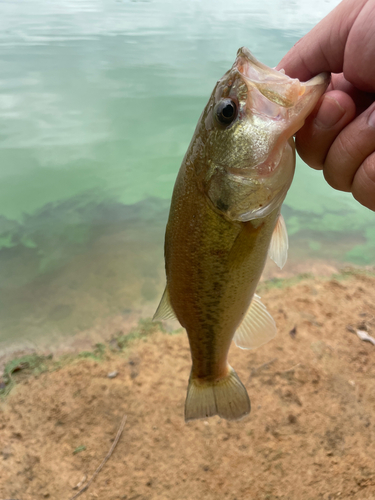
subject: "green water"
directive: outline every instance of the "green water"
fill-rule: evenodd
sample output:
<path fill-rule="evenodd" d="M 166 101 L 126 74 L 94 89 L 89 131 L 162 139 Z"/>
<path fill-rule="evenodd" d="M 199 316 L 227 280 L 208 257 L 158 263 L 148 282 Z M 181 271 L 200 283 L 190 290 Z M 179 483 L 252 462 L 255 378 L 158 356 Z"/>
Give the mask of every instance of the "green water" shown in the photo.
<path fill-rule="evenodd" d="M 245 45 L 263 62 L 274 67 L 288 49 L 339 2 L 319 0 L 311 7 L 307 1 L 265 0 L 260 4 L 248 1 L 127 1 L 71 0 L 57 3 L 46 0 L 12 1 L 0 2 L 0 347 L 24 341 L 35 343 L 46 335 L 53 341 L 89 328 L 95 323 L 117 314 L 143 313 L 153 308 L 163 287 L 163 235 L 174 180 L 200 114 L 216 81 L 232 64 L 238 47 Z M 347 194 L 336 192 L 326 185 L 320 172 L 314 172 L 299 162 L 295 179 L 284 208 L 292 246 L 300 249 L 299 256 L 366 264 L 374 263 L 375 237 L 374 214 L 360 206 Z"/>

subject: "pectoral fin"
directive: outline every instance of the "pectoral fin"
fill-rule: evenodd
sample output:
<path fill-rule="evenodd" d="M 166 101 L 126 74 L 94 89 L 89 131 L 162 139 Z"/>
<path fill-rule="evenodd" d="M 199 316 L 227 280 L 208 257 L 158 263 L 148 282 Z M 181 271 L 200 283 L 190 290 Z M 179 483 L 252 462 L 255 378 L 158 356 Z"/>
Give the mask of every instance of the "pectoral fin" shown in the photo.
<path fill-rule="evenodd" d="M 156 311 L 153 317 L 153 321 L 158 321 L 172 319 L 177 319 L 170 302 L 168 286 L 166 286 L 162 298 Z"/>
<path fill-rule="evenodd" d="M 286 227 L 284 219 L 282 215 L 280 214 L 275 227 L 273 233 L 268 253 L 270 257 L 277 265 L 281 270 L 285 264 L 287 259 L 288 249 L 288 236 Z"/>
<path fill-rule="evenodd" d="M 243 349 L 254 349 L 266 343 L 275 337 L 277 331 L 275 322 L 261 301 L 259 296 L 255 294 L 245 317 L 236 332 L 233 339 L 237 346 Z"/>

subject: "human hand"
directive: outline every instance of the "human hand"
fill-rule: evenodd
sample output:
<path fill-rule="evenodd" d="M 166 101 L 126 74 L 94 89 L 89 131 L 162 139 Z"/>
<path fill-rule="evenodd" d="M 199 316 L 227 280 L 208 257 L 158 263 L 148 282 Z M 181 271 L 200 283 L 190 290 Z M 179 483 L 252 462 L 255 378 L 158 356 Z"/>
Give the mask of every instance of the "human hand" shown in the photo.
<path fill-rule="evenodd" d="M 344 0 L 327 16 L 292 48 L 280 62 L 276 69 L 284 68 L 287 75 L 305 81 L 323 71 L 333 72 L 330 85 L 313 112 L 307 119 L 305 124 L 296 135 L 296 148 L 302 159 L 312 168 L 322 169 L 327 182 L 333 187 L 339 190 L 352 192 L 353 196 L 363 205 L 375 211 L 375 0 Z"/>

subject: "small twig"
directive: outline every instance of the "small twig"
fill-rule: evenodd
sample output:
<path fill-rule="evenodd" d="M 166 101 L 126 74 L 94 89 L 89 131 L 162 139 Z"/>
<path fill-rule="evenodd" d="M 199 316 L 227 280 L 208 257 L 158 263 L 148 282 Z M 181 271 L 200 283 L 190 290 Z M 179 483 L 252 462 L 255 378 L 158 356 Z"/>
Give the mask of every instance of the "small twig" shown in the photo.
<path fill-rule="evenodd" d="M 249 380 L 258 372 L 265 368 L 267 368 L 276 361 L 277 361 L 277 358 L 274 358 L 269 361 L 264 363 L 258 367 L 253 369 L 252 370 L 249 377 Z"/>
<path fill-rule="evenodd" d="M 91 478 L 85 486 L 72 497 L 71 496 L 70 500 L 74 500 L 84 492 L 86 491 L 102 469 L 111 456 L 120 438 L 124 428 L 127 419 L 127 415 L 124 415 L 123 417 L 115 438 L 113 442 L 109 451 L 99 466 L 95 471 Z"/>
<path fill-rule="evenodd" d="M 87 475 L 85 474 L 76 486 L 73 487 L 74 490 L 76 490 L 80 489 L 82 485 L 86 482 L 87 478 Z"/>
<path fill-rule="evenodd" d="M 297 364 L 286 370 L 279 372 L 280 373 L 287 373 L 292 371 L 299 366 L 300 366 L 301 363 L 297 363 Z"/>

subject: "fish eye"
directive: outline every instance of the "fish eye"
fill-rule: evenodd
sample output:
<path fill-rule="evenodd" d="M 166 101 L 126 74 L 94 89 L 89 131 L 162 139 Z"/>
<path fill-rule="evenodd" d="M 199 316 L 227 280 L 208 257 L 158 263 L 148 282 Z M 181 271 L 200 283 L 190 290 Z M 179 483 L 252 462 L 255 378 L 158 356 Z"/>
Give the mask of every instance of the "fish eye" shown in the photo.
<path fill-rule="evenodd" d="M 235 102 L 229 98 L 225 98 L 218 103 L 216 109 L 216 115 L 219 121 L 223 124 L 227 125 L 233 122 L 236 117 L 237 113 L 237 107 Z"/>

